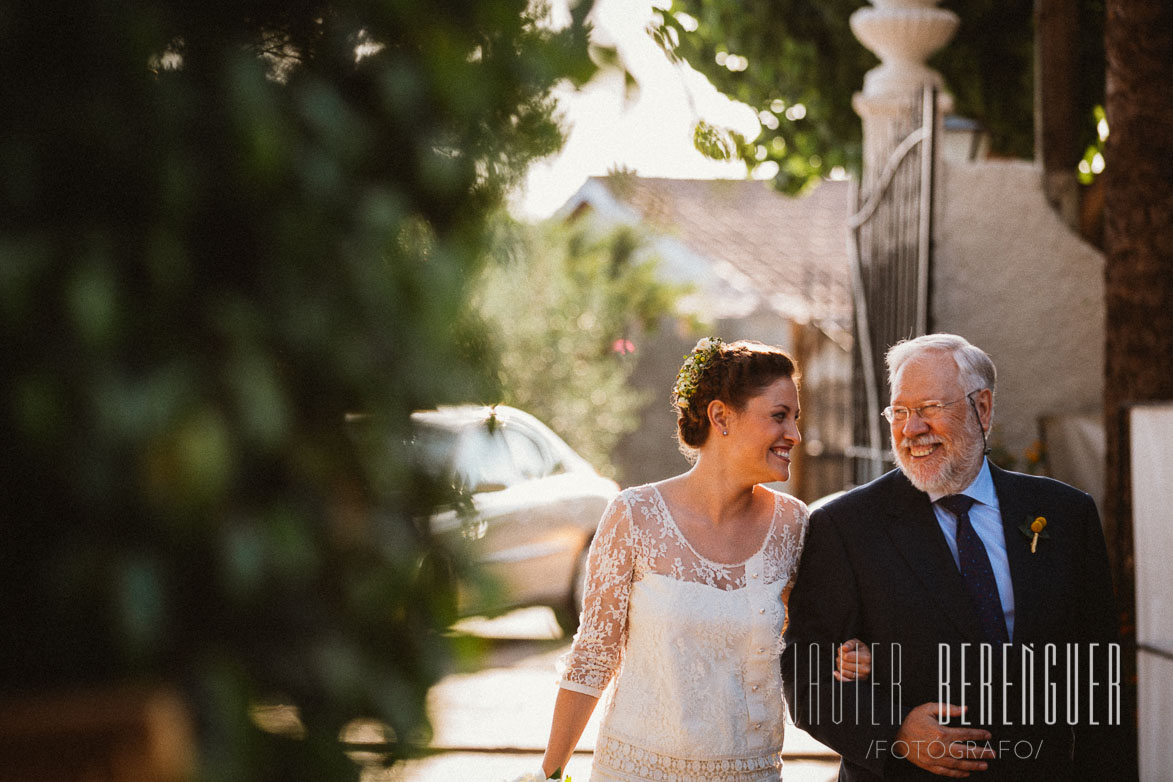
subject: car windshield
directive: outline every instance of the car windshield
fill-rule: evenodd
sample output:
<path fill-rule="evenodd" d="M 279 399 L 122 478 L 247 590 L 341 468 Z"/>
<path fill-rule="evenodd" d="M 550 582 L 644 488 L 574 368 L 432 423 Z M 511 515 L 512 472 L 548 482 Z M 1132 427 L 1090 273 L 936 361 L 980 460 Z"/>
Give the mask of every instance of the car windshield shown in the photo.
<path fill-rule="evenodd" d="M 513 484 L 517 476 L 509 447 L 499 428 L 491 432 L 487 427 L 479 425 L 458 429 L 423 424 L 417 429 L 415 442 L 421 467 L 432 474 L 450 477 L 459 488 L 477 492 L 500 490 Z"/>
<path fill-rule="evenodd" d="M 418 465 L 426 472 L 432 475 L 439 476 L 450 474 L 452 470 L 453 455 L 459 435 L 458 430 L 418 423 L 413 437 L 414 455 Z"/>

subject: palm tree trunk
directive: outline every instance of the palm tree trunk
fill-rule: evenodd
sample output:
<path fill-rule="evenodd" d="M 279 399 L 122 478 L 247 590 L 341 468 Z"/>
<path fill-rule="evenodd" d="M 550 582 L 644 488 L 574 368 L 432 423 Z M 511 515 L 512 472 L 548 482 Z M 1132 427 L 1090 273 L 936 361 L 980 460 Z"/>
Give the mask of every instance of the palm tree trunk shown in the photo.
<path fill-rule="evenodd" d="M 1105 149 L 1105 285 L 1106 307 L 1105 416 L 1107 443 L 1105 530 L 1118 588 L 1123 623 L 1129 645 L 1123 658 L 1135 667 L 1135 593 L 1129 452 L 1127 421 L 1129 405 L 1142 401 L 1173 399 L 1173 87 L 1173 5 L 1167 0 L 1106 0 L 1105 41 L 1107 66 L 1105 107 L 1110 130 Z"/>

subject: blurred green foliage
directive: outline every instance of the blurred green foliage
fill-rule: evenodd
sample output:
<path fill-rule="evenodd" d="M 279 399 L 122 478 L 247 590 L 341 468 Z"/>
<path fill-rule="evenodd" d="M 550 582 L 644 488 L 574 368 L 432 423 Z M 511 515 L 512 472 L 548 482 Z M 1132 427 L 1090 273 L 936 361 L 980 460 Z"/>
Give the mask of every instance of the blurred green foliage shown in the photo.
<path fill-rule="evenodd" d="M 1105 143 L 1109 134 L 1109 128 L 1104 107 L 1096 104 L 1093 108 L 1093 118 L 1097 131 L 1096 136 L 1086 147 L 1080 161 L 1077 166 L 1077 176 L 1080 183 L 1084 185 L 1091 185 L 1103 171 L 1105 164 L 1104 157 Z"/>
<path fill-rule="evenodd" d="M 601 472 L 614 476 L 613 453 L 618 439 L 636 429 L 640 410 L 647 402 L 646 394 L 628 383 L 643 336 L 654 332 L 664 318 L 675 315 L 676 298 L 687 289 L 658 279 L 655 260 L 637 230 L 623 227 L 608 233 L 593 232 L 588 226 L 551 221 L 537 226 L 500 222 L 496 247 L 499 261 L 487 267 L 476 300 L 500 355 L 499 379 L 503 402 L 523 409 L 543 420 Z"/>
<path fill-rule="evenodd" d="M 401 744 L 427 734 L 423 697 L 455 650 L 439 632 L 452 616 L 444 556 L 415 521 L 438 500 L 394 453 L 411 410 L 496 393 L 486 336 L 468 309 L 469 286 L 486 258 L 488 220 L 530 161 L 560 147 L 549 89 L 564 78 L 580 84 L 592 74 L 581 3 L 570 26 L 556 32 L 537 24 L 526 0 L 362 1 L 17 0 L 0 8 L 0 69 L 9 76 L 0 97 L 0 357 L 4 563 L 0 585 L 0 695 L 123 681 L 176 683 L 185 690 L 197 722 L 202 780 L 348 779 L 359 774 L 336 740 L 346 721 L 364 715 L 384 721 Z M 266 701 L 297 705 L 305 737 L 294 741 L 256 729 L 249 706 Z M 342 420 L 353 410 L 379 415 L 386 438 L 352 438 Z"/>
<path fill-rule="evenodd" d="M 861 152 L 861 125 L 852 107 L 852 95 L 863 88 L 864 73 L 879 62 L 854 36 L 848 23 L 851 13 L 869 4 L 863 0 L 676 0 L 654 20 L 649 32 L 661 47 L 705 75 L 722 92 L 755 108 L 763 122 L 760 136 L 750 140 L 726 129 L 723 143 L 712 144 L 713 128 L 705 128 L 699 150 L 734 148 L 751 169 L 770 161 L 779 166 L 773 182 L 782 190 L 793 193 L 839 166 L 858 172 Z M 980 122 L 990 134 L 993 154 L 1030 159 L 1034 148 L 1034 4 L 989 0 L 945 0 L 939 4 L 961 17 L 956 36 L 928 62 L 944 76 L 946 89 L 955 96 L 954 113 Z M 1091 117 L 1092 106 L 1103 101 L 1104 73 L 1103 44 L 1104 0 L 1079 0 L 1078 105 L 1080 116 Z M 1082 143 L 1093 143 L 1096 128 L 1090 123 L 1081 128 Z"/>

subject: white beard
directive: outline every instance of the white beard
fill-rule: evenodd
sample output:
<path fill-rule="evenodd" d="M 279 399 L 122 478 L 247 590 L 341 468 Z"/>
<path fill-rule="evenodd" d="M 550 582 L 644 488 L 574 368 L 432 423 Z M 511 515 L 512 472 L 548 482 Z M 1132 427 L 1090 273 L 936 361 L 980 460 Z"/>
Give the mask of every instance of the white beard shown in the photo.
<path fill-rule="evenodd" d="M 960 492 L 973 480 L 980 468 L 983 455 L 981 435 L 976 426 L 969 424 L 963 434 L 964 440 L 952 442 L 930 436 L 925 442 L 941 442 L 941 447 L 950 450 L 944 463 L 937 465 L 918 465 L 911 458 L 906 447 L 893 442 L 892 449 L 897 465 L 914 486 L 925 493 L 946 495 Z M 922 438 L 902 439 L 903 444 L 918 444 Z"/>

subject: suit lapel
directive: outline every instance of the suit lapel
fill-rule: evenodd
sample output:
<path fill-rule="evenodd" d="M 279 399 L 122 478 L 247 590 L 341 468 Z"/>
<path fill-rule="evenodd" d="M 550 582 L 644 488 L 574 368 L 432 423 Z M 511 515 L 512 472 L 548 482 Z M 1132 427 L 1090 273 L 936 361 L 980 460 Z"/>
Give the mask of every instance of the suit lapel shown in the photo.
<path fill-rule="evenodd" d="M 1031 507 L 1032 497 L 1020 477 L 990 464 L 990 468 L 999 503 L 1013 588 L 1015 613 L 1014 626 L 1014 642 L 1024 641 L 1032 637 L 1032 630 L 1038 619 L 1034 612 L 1034 607 L 1040 604 L 1038 597 L 1048 586 L 1037 561 L 1032 561 L 1028 542 L 1019 529 L 1027 517 L 1036 515 L 1041 509 Z"/>
<path fill-rule="evenodd" d="M 889 497 L 886 529 L 897 550 L 923 585 L 928 597 L 968 640 L 978 644 L 983 638 L 980 622 L 974 610 L 954 559 L 934 514 L 927 494 L 918 490 L 900 473 L 893 476 L 895 487 Z"/>

